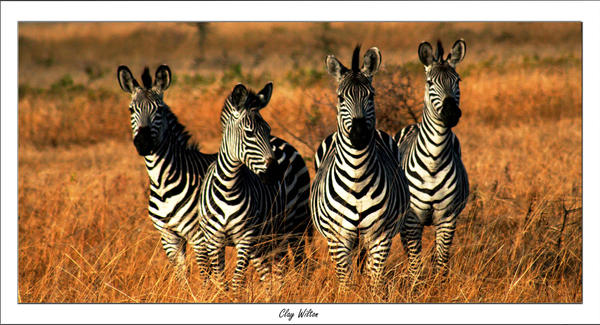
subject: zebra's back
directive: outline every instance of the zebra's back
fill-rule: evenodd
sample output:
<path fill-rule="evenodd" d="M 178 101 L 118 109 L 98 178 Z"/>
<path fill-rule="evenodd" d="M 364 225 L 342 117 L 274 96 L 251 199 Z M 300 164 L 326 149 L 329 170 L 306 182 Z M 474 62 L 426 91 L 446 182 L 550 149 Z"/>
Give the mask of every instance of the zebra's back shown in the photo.
<path fill-rule="evenodd" d="M 285 234 L 301 235 L 305 233 L 312 237 L 312 228 L 308 203 L 310 186 L 310 177 L 304 160 L 297 150 L 290 144 L 284 140 L 273 135 L 270 141 L 274 151 L 278 164 L 283 171 L 283 186 L 285 189 L 285 210 L 282 221 L 283 225 L 282 233 Z"/>

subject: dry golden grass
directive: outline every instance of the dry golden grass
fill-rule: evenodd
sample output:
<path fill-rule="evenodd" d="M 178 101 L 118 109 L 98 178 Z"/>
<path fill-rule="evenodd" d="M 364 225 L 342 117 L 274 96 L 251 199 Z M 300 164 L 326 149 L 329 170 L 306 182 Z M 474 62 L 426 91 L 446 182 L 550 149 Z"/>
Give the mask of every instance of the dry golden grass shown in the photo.
<path fill-rule="evenodd" d="M 198 39 L 193 24 L 124 24 L 21 24 L 19 84 L 19 302 L 416 302 L 547 302 L 574 303 L 582 301 L 582 200 L 581 37 L 579 24 L 458 23 L 454 24 L 415 23 L 357 24 L 213 24 L 206 42 L 213 51 L 228 51 L 229 59 L 217 62 L 218 52 L 208 52 L 203 62 L 192 63 Z M 258 89 L 266 80 L 275 80 L 272 102 L 263 112 L 274 133 L 292 142 L 305 158 L 312 174 L 312 154 L 324 135 L 334 130 L 333 83 L 323 73 L 321 47 L 329 44 L 344 63 L 349 61 L 350 49 L 358 40 L 367 46 L 380 46 L 385 66 L 375 80 L 380 127 L 392 133 L 411 121 L 406 110 L 418 112 L 422 103 L 423 75 L 415 53 L 420 39 L 434 40 L 440 36 L 448 47 L 455 37 L 466 37 L 469 48 L 465 61 L 460 65 L 463 117 L 455 130 L 462 144 L 463 160 L 469 174 L 472 195 L 459 220 L 452 252 L 450 275 L 445 282 L 430 274 L 433 233 L 429 227 L 423 236 L 426 274 L 421 285 L 412 289 L 407 280 L 406 255 L 396 237 L 386 270 L 387 299 L 370 295 L 363 275 L 355 275 L 356 285 L 349 294 L 338 294 L 333 265 L 327 254 L 324 239 L 317 233 L 309 263 L 315 268 L 310 276 L 292 271 L 284 279 L 284 289 L 269 297 L 251 267 L 247 289 L 237 298 L 200 282 L 197 267 L 190 256 L 191 275 L 188 287 L 177 283 L 147 215 L 147 177 L 142 158 L 137 155 L 131 141 L 126 94 L 119 89 L 115 76 L 117 64 L 128 63 L 137 76 L 144 64 L 170 63 L 176 79 L 164 98 L 204 151 L 215 152 L 221 139 L 217 118 L 227 92 L 239 81 Z M 180 45 L 161 58 L 159 45 L 137 48 L 157 35 L 169 35 Z M 233 255 L 227 249 L 227 272 L 232 273 Z M 264 49 L 260 58 L 247 55 L 252 48 Z M 408 80 L 411 89 L 396 89 L 401 80 Z M 399 95 L 407 96 L 406 107 L 396 102 Z M 339 39 L 354 30 L 356 40 Z M 91 36 L 100 27 L 102 36 Z M 230 65 L 241 64 L 241 72 Z M 335 40 L 316 42 L 321 37 Z M 276 46 L 269 39 L 282 41 Z"/>

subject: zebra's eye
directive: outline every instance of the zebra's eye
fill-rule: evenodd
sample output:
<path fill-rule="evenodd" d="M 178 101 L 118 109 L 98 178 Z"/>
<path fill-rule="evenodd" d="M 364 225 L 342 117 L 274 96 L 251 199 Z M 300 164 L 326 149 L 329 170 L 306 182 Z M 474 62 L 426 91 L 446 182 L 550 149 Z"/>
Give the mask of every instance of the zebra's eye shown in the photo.
<path fill-rule="evenodd" d="M 344 97 L 340 95 L 338 95 L 338 99 L 340 103 L 343 103 L 344 101 Z"/>
<path fill-rule="evenodd" d="M 370 93 L 368 99 L 371 101 L 375 100 L 374 99 L 374 93 Z"/>
<path fill-rule="evenodd" d="M 134 110 L 133 111 L 133 107 L 130 106 L 129 108 L 130 114 L 133 114 Z"/>
<path fill-rule="evenodd" d="M 244 130 L 245 132 L 246 137 L 251 137 L 253 136 L 253 132 L 250 130 Z"/>
<path fill-rule="evenodd" d="M 426 82 L 428 86 L 434 85 L 433 84 L 433 82 L 431 80 L 427 80 Z"/>

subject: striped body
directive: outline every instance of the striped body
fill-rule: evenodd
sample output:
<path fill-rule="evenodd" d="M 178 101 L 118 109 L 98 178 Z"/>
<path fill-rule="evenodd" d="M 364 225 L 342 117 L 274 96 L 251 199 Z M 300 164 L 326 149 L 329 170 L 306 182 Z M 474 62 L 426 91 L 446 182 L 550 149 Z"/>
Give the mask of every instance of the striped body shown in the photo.
<path fill-rule="evenodd" d="M 304 250 L 304 235 L 311 236 L 312 230 L 308 209 L 309 174 L 302 158 L 294 147 L 283 140 L 269 135 L 268 125 L 251 106 L 245 107 L 256 94 L 246 93 L 247 98 L 236 106 L 233 95 L 227 100 L 222 115 L 224 134 L 217 161 L 210 166 L 201 188 L 200 211 L 200 224 L 206 237 L 207 248 L 214 274 L 219 285 L 224 286 L 223 272 L 224 266 L 224 247 L 229 245 L 235 246 L 237 253 L 237 262 L 232 285 L 234 290 L 244 285 L 244 272 L 250 260 L 260 274 L 261 280 L 265 280 L 271 271 L 271 257 L 278 263 L 285 257 L 289 245 L 294 255 L 294 260 L 297 266 L 305 257 Z M 259 176 L 269 172 L 271 167 L 262 170 L 252 166 L 274 158 L 272 171 L 275 176 L 268 183 Z M 251 158 L 244 158 L 241 147 L 258 147 Z M 230 109 L 235 109 L 240 116 L 227 116 Z M 247 125 L 239 125 L 246 120 L 251 122 Z M 265 148 L 261 141 L 266 141 L 268 148 Z"/>
<path fill-rule="evenodd" d="M 207 262 L 203 244 L 202 234 L 199 229 L 198 214 L 199 195 L 201 183 L 211 163 L 216 160 L 216 154 L 203 154 L 194 147 L 188 147 L 183 143 L 177 140 L 178 136 L 174 133 L 169 133 L 156 152 L 144 158 L 150 181 L 149 215 L 155 227 L 161 234 L 162 245 L 170 261 L 176 265 L 180 275 L 185 275 L 185 261 L 186 241 L 191 244 L 196 254 L 196 260 L 201 268 L 201 272 L 206 272 L 205 266 Z M 174 115 L 171 112 L 168 124 L 170 130 L 181 129 Z"/>
<path fill-rule="evenodd" d="M 407 127 L 398 132 L 395 137 L 402 155 L 402 166 L 409 184 L 410 198 L 410 208 L 401 226 L 401 235 L 404 246 L 409 254 L 410 272 L 414 277 L 421 271 L 421 239 L 424 226 L 432 225 L 436 228 L 435 249 L 435 269 L 446 273 L 449 256 L 449 248 L 452 242 L 456 225 L 456 218 L 465 207 L 469 191 L 468 177 L 461 159 L 461 151 L 458 139 L 451 129 L 456 125 L 461 114 L 459 107 L 460 93 L 458 84 L 460 79 L 454 69 L 454 64 L 458 63 L 464 55 L 464 49 L 458 41 L 448 60 L 443 60 L 442 55 L 441 44 L 438 44 L 437 60 L 430 57 L 432 51 L 423 44 L 419 52 L 425 65 L 427 78 L 422 122 Z"/>
<path fill-rule="evenodd" d="M 338 130 L 323 141 L 315 154 L 315 164 L 316 172 L 311 189 L 310 205 L 313 222 L 318 230 L 327 240 L 330 254 L 336 265 L 336 272 L 342 287 L 347 287 L 350 277 L 351 258 L 361 242 L 367 253 L 366 263 L 372 285 L 376 287 L 380 285 L 384 265 L 388 256 L 392 238 L 398 230 L 399 219 L 407 208 L 408 202 L 408 191 L 403 172 L 399 166 L 400 157 L 398 148 L 390 135 L 375 129 L 374 91 L 369 81 L 381 60 L 377 48 L 370 49 L 365 56 L 365 66 L 369 62 L 376 65 L 369 65 L 360 72 L 357 68 L 358 46 L 353 57 L 353 69 L 349 70 L 344 67 L 333 57 L 328 58 L 328 66 L 330 73 L 338 78 Z"/>
<path fill-rule="evenodd" d="M 147 68 L 142 76 L 144 83 L 142 88 L 133 77 L 128 68 L 121 66 L 118 72 L 119 81 L 123 89 L 133 95 L 129 108 L 131 115 L 131 125 L 134 144 L 139 154 L 143 156 L 149 178 L 150 192 L 148 206 L 148 213 L 156 229 L 160 232 L 162 245 L 170 262 L 176 266 L 176 275 L 183 280 L 186 276 L 185 254 L 187 242 L 191 244 L 196 254 L 196 259 L 201 266 L 207 264 L 202 235 L 199 228 L 198 217 L 199 191 L 202 180 L 210 164 L 216 160 L 216 154 L 205 154 L 200 152 L 195 144 L 189 142 L 190 136 L 174 114 L 164 102 L 162 94 L 170 82 L 170 70 L 165 66 L 158 67 L 154 86 Z M 203 273 L 207 270 L 202 268 Z"/>

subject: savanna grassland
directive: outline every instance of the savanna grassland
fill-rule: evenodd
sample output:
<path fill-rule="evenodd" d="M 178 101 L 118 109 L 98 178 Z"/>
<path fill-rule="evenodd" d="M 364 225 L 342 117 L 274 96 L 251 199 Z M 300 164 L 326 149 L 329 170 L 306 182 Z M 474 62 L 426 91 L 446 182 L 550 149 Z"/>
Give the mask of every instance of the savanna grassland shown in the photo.
<path fill-rule="evenodd" d="M 329 303 L 340 302 L 415 302 L 576 303 L 582 301 L 582 154 L 581 24 L 577 23 L 209 23 L 19 23 L 18 180 L 18 302 L 294 302 Z M 314 176 L 312 156 L 321 139 L 335 130 L 335 82 L 325 73 L 324 56 L 333 52 L 348 67 L 353 45 L 378 46 L 384 59 L 381 70 L 374 78 L 378 127 L 392 134 L 420 117 L 424 85 L 423 67 L 418 60 L 417 47 L 423 39 L 434 43 L 439 37 L 448 49 L 457 38 L 465 38 L 468 52 L 457 70 L 461 77 L 461 107 L 464 114 L 454 131 L 461 141 L 463 160 L 469 175 L 471 195 L 458 223 L 447 281 L 431 275 L 432 229 L 427 228 L 423 236 L 425 272 L 421 283 L 413 288 L 408 280 L 407 258 L 396 236 L 386 270 L 387 299 L 369 294 L 366 277 L 356 274 L 356 284 L 349 293 L 338 293 L 333 264 L 327 254 L 325 240 L 317 233 L 310 251 L 311 275 L 291 271 L 285 276 L 283 289 L 269 296 L 250 266 L 247 289 L 237 298 L 200 282 L 198 268 L 189 256 L 190 282 L 183 286 L 177 282 L 147 214 L 148 179 L 144 163 L 132 144 L 128 108 L 129 96 L 119 88 L 116 76 L 117 65 L 127 64 L 138 79 L 145 64 L 153 71 L 164 62 L 172 68 L 174 79 L 164 98 L 204 152 L 215 152 L 222 138 L 218 118 L 224 99 L 238 81 L 257 90 L 270 80 L 275 83 L 271 103 L 261 112 L 272 127 L 272 133 L 288 140 L 301 152 Z M 233 254 L 227 249 L 227 272 L 232 272 Z"/>

